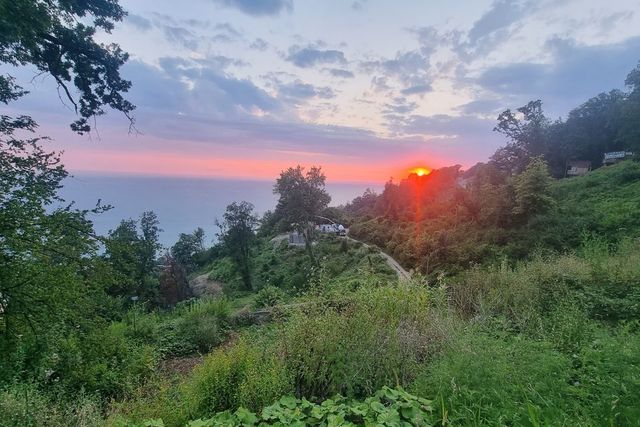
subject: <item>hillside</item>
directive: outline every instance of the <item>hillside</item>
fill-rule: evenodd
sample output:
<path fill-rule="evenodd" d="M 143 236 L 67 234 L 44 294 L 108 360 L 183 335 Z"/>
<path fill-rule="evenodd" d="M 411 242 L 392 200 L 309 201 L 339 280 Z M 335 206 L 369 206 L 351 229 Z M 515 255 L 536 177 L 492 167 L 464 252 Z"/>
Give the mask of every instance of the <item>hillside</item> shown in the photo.
<path fill-rule="evenodd" d="M 640 62 L 640 16 L 632 2 L 562 1 L 385 1 L 209 0 L 202 2 L 91 0 L 0 0 L 0 423 L 0 427 L 267 427 L 640 426 Z"/>
<path fill-rule="evenodd" d="M 242 278 L 235 269 L 229 256 L 223 256 L 212 261 L 193 275 L 208 274 L 210 279 L 223 283 L 223 288 L 229 296 L 250 295 L 265 288 L 277 288 L 285 295 L 293 296 L 308 289 L 315 280 L 322 280 L 325 286 L 347 285 L 355 288 L 364 284 L 371 278 L 382 280 L 392 280 L 397 276 L 376 249 L 351 240 L 328 235 L 320 236 L 314 248 L 319 265 L 314 265 L 309 259 L 303 248 L 298 246 L 289 246 L 286 240 L 260 239 L 252 255 L 253 291 L 242 290 Z"/>
<path fill-rule="evenodd" d="M 596 234 L 613 244 L 622 237 L 640 236 L 640 222 L 636 213 L 640 206 L 640 164 L 628 160 L 617 165 L 601 168 L 584 176 L 566 179 L 550 180 L 547 189 L 548 201 L 543 210 L 525 217 L 514 212 L 516 192 L 514 179 L 502 177 L 487 166 L 475 177 L 465 179 L 464 187 L 460 185 L 462 172 L 435 180 L 431 175 L 419 179 L 418 184 L 408 181 L 388 185 L 381 195 L 366 195 L 355 200 L 343 209 L 351 224 L 351 233 L 358 238 L 379 246 L 397 259 L 408 269 L 413 268 L 426 274 L 457 273 L 476 263 L 500 263 L 504 259 L 525 259 L 542 250 L 562 252 L 578 247 L 587 234 Z M 428 205 L 418 210 L 417 204 Z"/>
<path fill-rule="evenodd" d="M 201 418 L 203 425 L 256 425 L 260 419 L 268 425 L 277 425 L 278 421 L 349 419 L 357 423 L 373 418 L 379 421 L 404 417 L 416 426 L 426 422 L 437 425 L 475 425 L 479 423 L 525 425 L 631 425 L 640 415 L 640 335 L 636 320 L 640 315 L 640 248 L 636 242 L 627 241 L 612 252 L 595 240 L 586 242 L 576 254 L 545 256 L 511 267 L 473 268 L 453 279 L 428 284 L 422 281 L 373 283 L 353 289 L 342 287 L 338 294 L 321 286 L 306 298 L 307 304 L 291 305 L 281 311 L 275 323 L 242 330 L 231 343 L 211 352 L 192 372 L 174 383 L 159 379 L 146 386 L 141 398 L 117 404 L 111 421 L 161 418 L 167 426 L 183 425 L 187 420 Z M 400 387 L 410 392 L 388 391 L 385 386 Z M 415 405 L 415 411 L 400 411 Z M 330 400 L 335 394 L 347 397 Z M 291 395 L 303 400 L 280 397 Z"/>
<path fill-rule="evenodd" d="M 637 214 L 640 210 L 640 163 L 631 161 L 626 161 L 616 165 L 600 168 L 581 177 L 559 180 L 554 187 L 554 196 L 558 201 L 560 214 L 565 218 L 570 218 L 575 230 L 581 228 L 606 237 L 612 241 L 616 240 L 621 237 L 640 237 L 640 218 Z"/>

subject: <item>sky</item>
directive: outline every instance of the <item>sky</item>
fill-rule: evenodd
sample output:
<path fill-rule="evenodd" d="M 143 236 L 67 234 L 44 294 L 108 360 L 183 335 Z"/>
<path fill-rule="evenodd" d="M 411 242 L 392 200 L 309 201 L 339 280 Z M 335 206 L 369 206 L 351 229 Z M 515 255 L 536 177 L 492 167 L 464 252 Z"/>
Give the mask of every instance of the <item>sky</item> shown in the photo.
<path fill-rule="evenodd" d="M 419 166 L 435 168 L 459 163 L 465 168 L 488 158 L 506 140 L 492 130 L 501 111 L 541 98 L 546 114 L 554 120 L 598 93 L 624 87 L 624 78 L 640 59 L 640 0 L 452 0 L 448 1 L 370 0 L 120 0 L 129 15 L 110 35 L 99 34 L 100 41 L 117 43 L 131 55 L 121 74 L 134 84 L 127 97 L 138 107 L 135 113 L 138 132 L 129 133 L 127 120 L 116 111 L 96 119 L 93 133 L 79 137 L 68 128 L 75 116 L 61 101 L 52 79 L 25 68 L 9 70 L 31 94 L 3 109 L 32 115 L 40 124 L 40 133 L 53 137 L 52 147 L 65 151 L 64 162 L 73 173 L 273 180 L 281 170 L 293 165 L 321 165 L 330 180 L 338 182 L 383 182 L 392 177 L 401 178 L 407 170 Z"/>

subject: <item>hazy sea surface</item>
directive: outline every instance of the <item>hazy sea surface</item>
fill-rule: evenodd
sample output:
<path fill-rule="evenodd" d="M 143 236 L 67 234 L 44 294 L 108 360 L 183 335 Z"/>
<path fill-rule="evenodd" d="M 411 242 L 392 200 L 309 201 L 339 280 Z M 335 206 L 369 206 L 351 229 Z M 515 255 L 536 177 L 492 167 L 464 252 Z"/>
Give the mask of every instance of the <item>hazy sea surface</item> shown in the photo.
<path fill-rule="evenodd" d="M 110 204 L 114 208 L 100 215 L 92 215 L 97 233 L 104 234 L 116 227 L 122 219 L 138 218 L 143 211 L 152 210 L 158 215 L 161 227 L 164 231 L 161 235 L 161 243 L 168 248 L 177 240 L 179 234 L 191 232 L 197 227 L 202 227 L 207 232 L 207 244 L 211 242 L 217 230 L 215 223 L 216 218 L 221 219 L 227 205 L 234 201 L 247 201 L 253 203 L 259 215 L 274 208 L 278 198 L 272 193 L 274 181 L 262 181 L 160 177 L 80 175 L 78 174 L 65 180 L 61 194 L 68 201 L 75 201 L 78 209 L 93 209 L 100 198 L 102 204 Z M 367 187 L 380 192 L 384 184 L 342 183 L 327 183 L 327 189 L 332 197 L 332 206 L 343 204 L 362 194 Z"/>

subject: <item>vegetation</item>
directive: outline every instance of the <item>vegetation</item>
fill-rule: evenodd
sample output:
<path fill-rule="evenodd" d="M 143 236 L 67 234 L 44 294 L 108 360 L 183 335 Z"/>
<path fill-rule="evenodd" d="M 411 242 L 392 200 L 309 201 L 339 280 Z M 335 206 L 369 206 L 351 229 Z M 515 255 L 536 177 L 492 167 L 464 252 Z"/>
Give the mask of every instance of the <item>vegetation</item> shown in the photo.
<path fill-rule="evenodd" d="M 95 234 L 89 215 L 110 208 L 102 205 L 90 212 L 77 210 L 58 195 L 67 174 L 58 155 L 43 149 L 46 139 L 35 136 L 36 124 L 30 117 L 0 117 L 0 426 L 63 425 L 415 425 L 637 425 L 640 411 L 640 165 L 631 159 L 573 179 L 561 179 L 567 159 L 590 159 L 594 167 L 605 149 L 638 150 L 639 68 L 627 77 L 628 91 L 599 95 L 572 112 L 566 121 L 549 122 L 538 100 L 499 116 L 496 129 L 509 139 L 490 161 L 463 172 L 456 165 L 386 185 L 381 195 L 369 191 L 340 209 L 327 207 L 330 201 L 321 168 L 283 170 L 273 190 L 280 197 L 275 211 L 258 220 L 247 201 L 228 205 L 215 246 L 205 249 L 202 228 L 181 236 L 166 254 L 159 243 L 160 224 L 153 211 L 123 221 L 105 237 Z M 127 114 L 134 108 L 121 96 L 129 87 L 117 72 L 127 56 L 115 46 L 106 47 L 93 41 L 96 29 L 110 30 L 125 14 L 116 1 L 41 1 L 0 3 L 4 19 L 0 28 L 0 61 L 11 64 L 32 64 L 53 75 L 64 90 L 71 80 L 80 91 L 79 119 L 72 128 L 88 132 L 87 120 L 108 105 Z M 316 218 L 329 216 L 350 222 L 350 234 L 377 246 L 315 232 Z M 382 248 L 414 271 L 410 280 L 399 280 L 377 248 Z M 6 104 L 25 94 L 9 76 L 0 77 L 0 100 Z M 189 279 L 208 277 L 223 287 L 194 299 Z M 288 245 L 287 231 L 296 231 L 304 237 L 304 249 Z"/>
<path fill-rule="evenodd" d="M 208 355 L 204 363 L 182 382 L 141 405 L 135 402 L 119 409 L 133 422 L 160 417 L 166 425 L 183 425 L 191 418 L 240 425 L 238 418 L 250 411 L 259 420 L 270 421 L 272 406 L 283 394 L 318 403 L 333 414 L 336 393 L 354 400 L 382 395 L 376 390 L 399 386 L 434 403 L 427 419 L 434 424 L 468 425 L 509 423 L 514 424 L 633 425 L 638 416 L 640 335 L 637 319 L 640 246 L 635 242 L 624 242 L 612 251 L 597 240 L 587 240 L 576 254 L 544 256 L 514 266 L 478 267 L 460 276 L 431 284 L 419 281 L 362 288 L 336 299 L 320 293 L 306 303 L 285 309 L 286 320 L 259 329 L 245 331 L 236 343 Z M 313 408 L 302 401 L 288 400 L 296 416 L 304 417 Z"/>
<path fill-rule="evenodd" d="M 84 133 L 92 130 L 88 120 L 104 113 L 104 106 L 120 111 L 133 123 L 132 112 L 136 107 L 122 96 L 132 86 L 130 82 L 120 77 L 119 70 L 129 57 L 117 44 L 104 45 L 93 38 L 99 30 L 110 33 L 116 23 L 125 17 L 126 13 L 116 0 L 84 0 L 80 2 L 72 2 L 61 0 L 17 0 L 0 2 L 0 15 L 4 17 L 0 22 L 0 62 L 12 65 L 33 65 L 41 72 L 52 76 L 80 118 L 70 125 L 75 132 Z M 2 75 L 0 79 L 0 101 L 6 103 L 27 94 L 10 75 Z M 71 83 L 81 93 L 77 101 L 72 94 Z"/>
<path fill-rule="evenodd" d="M 332 199 L 325 189 L 325 182 L 326 178 L 319 167 L 313 167 L 304 175 L 304 169 L 299 165 L 295 168 L 290 168 L 282 172 L 274 187 L 274 194 L 278 194 L 279 198 L 273 219 L 286 228 L 292 225 L 297 232 L 301 234 L 304 240 L 306 249 L 311 260 L 314 260 L 313 248 L 314 230 L 313 225 L 317 222 L 318 216 L 327 206 Z"/>
<path fill-rule="evenodd" d="M 310 426 L 343 425 L 349 426 L 360 425 L 373 425 L 392 426 L 406 424 L 411 425 L 426 425 L 431 423 L 433 409 L 430 401 L 412 395 L 399 388 L 395 389 L 385 387 L 373 396 L 361 402 L 348 400 L 340 396 L 325 401 L 320 404 L 316 404 L 305 399 L 298 399 L 288 396 L 283 397 L 274 404 L 264 408 L 259 415 L 240 407 L 236 412 L 225 411 L 217 414 L 210 419 L 193 421 L 190 425 L 211 426 L 230 426 L 241 425 L 245 426 L 260 425 L 306 425 Z"/>
<path fill-rule="evenodd" d="M 258 224 L 258 219 L 253 212 L 254 206 L 248 202 L 234 203 L 228 205 L 225 213 L 223 222 L 218 224 L 221 231 L 218 236 L 224 246 L 229 253 L 234 263 L 236 270 L 240 273 L 245 290 L 252 290 L 251 271 L 251 250 L 255 237 L 255 229 Z"/>

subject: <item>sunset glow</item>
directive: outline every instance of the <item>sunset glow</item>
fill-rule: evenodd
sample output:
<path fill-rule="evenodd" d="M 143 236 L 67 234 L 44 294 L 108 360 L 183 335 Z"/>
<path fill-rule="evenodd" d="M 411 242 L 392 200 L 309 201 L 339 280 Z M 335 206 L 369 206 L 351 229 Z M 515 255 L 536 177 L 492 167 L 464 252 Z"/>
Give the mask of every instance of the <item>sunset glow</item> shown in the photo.
<path fill-rule="evenodd" d="M 640 14 L 632 13 L 634 0 L 622 0 L 606 5 L 611 20 L 597 30 L 563 25 L 562 20 L 549 21 L 549 16 L 569 16 L 576 22 L 589 21 L 601 5 L 595 0 L 549 3 L 546 8 L 523 7 L 528 2 L 479 0 L 462 9 L 452 3 L 409 1 L 398 7 L 391 2 L 358 0 L 327 5 L 323 2 L 208 0 L 197 6 L 147 0 L 120 0 L 128 14 L 108 37 L 131 56 L 121 69 L 122 77 L 132 82 L 126 98 L 135 105 L 136 131 L 131 133 L 126 118 L 116 113 L 99 117 L 91 134 L 77 135 L 68 128 L 77 115 L 61 103 L 57 81 L 38 76 L 37 70 L 22 66 L 10 71 L 31 95 L 0 106 L 0 113 L 12 116 L 38 110 L 40 127 L 53 141 L 50 146 L 66 153 L 62 160 L 71 172 L 101 174 L 272 180 L 289 165 L 321 165 L 330 181 L 382 183 L 392 178 L 399 180 L 412 173 L 422 177 L 441 167 L 458 164 L 465 170 L 489 158 L 506 139 L 494 129 L 499 112 L 523 105 L 533 99 L 543 99 L 545 113 L 550 117 L 563 117 L 590 94 L 624 88 L 625 73 L 636 65 L 640 38 Z M 575 79 L 586 69 L 590 70 L 590 79 Z"/>
<path fill-rule="evenodd" d="M 412 169 L 411 168 L 410 172 L 419 176 L 424 176 L 429 175 L 432 171 L 431 169 L 424 167 L 417 167 Z"/>

